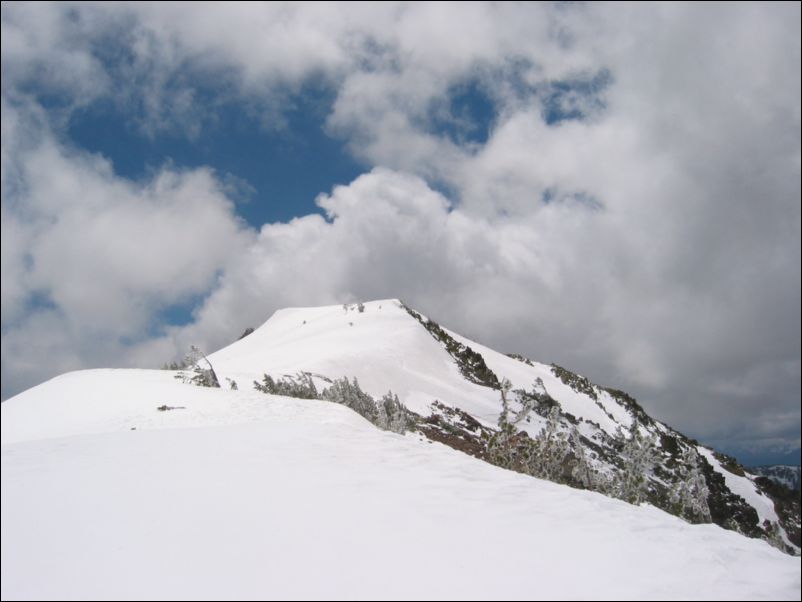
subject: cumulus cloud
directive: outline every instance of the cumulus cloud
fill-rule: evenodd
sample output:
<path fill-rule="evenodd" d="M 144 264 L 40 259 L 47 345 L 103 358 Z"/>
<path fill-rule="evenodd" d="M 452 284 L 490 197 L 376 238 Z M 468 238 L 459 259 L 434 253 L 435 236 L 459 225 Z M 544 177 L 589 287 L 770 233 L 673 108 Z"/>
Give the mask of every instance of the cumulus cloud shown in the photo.
<path fill-rule="evenodd" d="M 251 234 L 234 213 L 234 206 L 224 193 L 224 187 L 209 169 L 182 171 L 166 167 L 141 184 L 116 178 L 107 160 L 62 146 L 48 132 L 29 122 L 23 110 L 3 105 L 4 143 L 20 152 L 3 154 L 3 277 L 2 281 L 4 389 L 31 385 L 55 370 L 111 361 L 117 364 L 152 327 L 154 316 L 167 307 L 208 291 L 226 265 L 246 247 Z M 28 148 L 13 138 L 40 140 Z"/>
<path fill-rule="evenodd" d="M 800 381 L 800 17 L 798 4 L 655 4 L 643 5 L 470 3 L 456 9 L 445 4 L 324 5 L 267 3 L 186 7 L 178 2 L 121 5 L 3 5 L 3 375 L 21 385 L 22 362 L 7 357 L 55 357 L 42 345 L 77 346 L 76 366 L 96 365 L 100 357 L 143 364 L 195 341 L 214 349 L 282 307 L 396 296 L 469 336 L 587 373 L 592 379 L 633 391 L 655 414 L 700 437 L 798 440 Z M 280 127 L 282 110 L 312 82 L 332 93 L 326 129 L 372 169 L 348 185 L 322 192 L 317 204 L 327 213 L 262 226 L 257 234 L 241 225 L 217 173 L 167 167 L 139 184 L 118 179 L 104 160 L 70 147 L 60 133 L 58 115 L 32 101 L 31 83 L 66 97 L 67 108 L 103 97 L 115 101 L 146 134 L 166 130 L 200 138 L 220 105 L 235 97 L 267 127 Z M 471 120 L 453 110 L 465 89 L 476 90 L 490 107 L 485 140 L 470 136 Z M 164 307 L 195 296 L 203 297 L 190 324 L 143 335 Z M 97 352 L 95 320 L 107 339 L 138 338 L 138 343 Z M 39 376 L 65 367 L 51 363 Z M 147 237 L 147 250 L 130 243 Z"/>
<path fill-rule="evenodd" d="M 637 392 L 650 408 L 676 426 L 695 433 L 747 435 L 740 417 L 749 413 L 751 435 L 793 434 L 799 366 L 793 359 L 794 335 L 784 334 L 790 314 L 774 322 L 762 318 L 761 299 L 745 304 L 734 299 L 732 308 L 708 305 L 709 290 L 693 293 L 661 286 L 642 286 L 640 273 L 618 268 L 639 251 L 620 232 L 616 217 L 583 204 L 552 204 L 526 216 L 487 218 L 454 206 L 419 177 L 379 168 L 317 200 L 330 220 L 314 214 L 285 224 L 265 225 L 248 253 L 226 272 L 221 283 L 180 336 L 192 341 L 202 339 L 211 349 L 228 343 L 232 333 L 261 322 L 271 310 L 285 306 L 325 304 L 391 296 L 401 291 L 404 299 L 452 328 L 505 351 L 523 352 L 536 359 L 583 367 L 596 380 Z M 757 346 L 776 348 L 783 336 L 790 347 L 773 358 L 770 354 L 755 358 Z M 750 341 L 745 349 L 737 341 Z"/>

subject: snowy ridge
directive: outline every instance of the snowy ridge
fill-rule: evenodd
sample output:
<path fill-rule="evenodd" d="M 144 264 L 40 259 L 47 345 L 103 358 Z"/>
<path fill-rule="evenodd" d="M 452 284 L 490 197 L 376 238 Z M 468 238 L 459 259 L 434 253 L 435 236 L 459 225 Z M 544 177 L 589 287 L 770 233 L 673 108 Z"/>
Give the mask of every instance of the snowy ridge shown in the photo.
<path fill-rule="evenodd" d="M 613 475 L 620 469 L 620 448 L 636 427 L 640 435 L 653 438 L 663 454 L 662 474 L 651 479 L 654 491 L 649 501 L 665 509 L 671 508 L 670 495 L 678 474 L 675 468 L 684 450 L 695 455 L 697 444 L 646 415 L 637 403 L 623 392 L 602 388 L 564 369 L 521 358 L 509 357 L 440 326 L 393 298 L 361 304 L 280 310 L 251 335 L 209 356 L 221 377 L 230 378 L 242 384 L 261 379 L 264 373 L 276 378 L 304 371 L 316 375 L 319 388 L 327 385 L 321 378 L 357 377 L 363 389 L 377 399 L 391 389 L 409 409 L 424 417 L 442 415 L 441 403 L 460 410 L 490 429 L 495 429 L 499 414 L 499 391 L 492 385 L 507 378 L 515 389 L 530 391 L 539 385 L 559 406 L 563 433 L 575 426 L 588 445 L 590 463 L 600 474 Z M 725 481 L 710 497 L 715 522 L 751 536 L 771 537 L 759 516 L 764 516 L 762 507 L 751 509 L 751 498 L 729 489 Z M 545 413 L 534 413 L 517 427 L 534 437 L 545 427 Z M 471 366 L 460 366 L 459 352 L 466 349 L 482 363 L 476 376 L 468 378 Z M 776 516 L 770 521 L 785 529 Z M 788 548 L 798 550 L 798 543 Z M 447 441 L 447 436 L 435 440 Z"/>
<path fill-rule="evenodd" d="M 389 389 L 421 416 L 443 410 L 435 401 L 455 407 L 493 428 L 499 411 L 498 391 L 466 380 L 449 352 L 396 300 L 382 300 L 358 306 L 282 310 L 247 337 L 209 356 L 221 381 L 236 379 L 240 390 L 194 387 L 175 380 L 173 372 L 158 370 L 91 370 L 64 374 L 2 403 L 2 599 L 57 598 L 181 598 L 306 599 L 310 598 L 701 599 L 800 599 L 800 561 L 761 542 L 711 524 L 694 526 L 650 506 L 635 506 L 588 491 L 581 491 L 498 468 L 411 432 L 404 436 L 380 430 L 348 408 L 328 402 L 267 395 L 253 389 L 250 381 L 307 371 L 322 386 L 335 377 L 356 376 L 364 389 L 378 398 Z M 593 385 L 594 398 L 565 384 L 548 365 L 513 359 L 449 332 L 450 336 L 479 353 L 490 370 L 524 388 L 540 377 L 551 397 L 579 420 L 584 437 L 610 443 L 619 426 L 670 433 L 666 426 L 644 420 L 619 397 Z M 544 419 L 536 415 L 525 427 L 535 432 Z M 768 499 L 761 499 L 765 518 L 771 519 Z"/>
<path fill-rule="evenodd" d="M 114 403 L 122 418 L 105 422 L 106 433 L 3 445 L 2 598 L 278 598 L 452 598 L 569 599 L 709 598 L 794 599 L 800 590 L 800 560 L 712 525 L 693 526 L 650 507 L 635 507 L 597 494 L 570 489 L 493 467 L 440 445 L 379 431 L 351 411 L 335 404 L 262 395 L 256 392 L 197 388 L 161 380 L 157 371 L 94 371 L 70 375 L 74 387 L 61 400 L 78 412 L 84 391 L 129 391 L 129 397 Z M 158 413 L 155 408 L 166 400 L 179 400 L 187 409 Z M 41 395 L 60 383 L 57 378 L 36 392 Z M 153 379 L 139 386 L 144 374 Z"/>
<path fill-rule="evenodd" d="M 526 363 L 509 357 L 478 343 L 469 340 L 455 333 L 447 331 L 456 339 L 480 353 L 489 367 L 496 373 L 510 380 L 514 388 L 530 388 L 535 379 L 540 378 L 549 394 L 558 401 L 564 410 L 581 419 L 598 424 L 604 432 L 614 437 L 618 426 L 628 428 L 634 423 L 631 414 L 604 391 L 599 391 L 599 403 L 591 399 L 585 394 L 576 391 L 564 383 L 554 373 L 551 366 L 537 362 Z M 498 402 L 496 398 L 495 405 L 496 415 Z"/>
<path fill-rule="evenodd" d="M 276 376 L 295 373 L 301 370 L 334 378 L 346 375 L 357 377 L 363 389 L 374 396 L 380 396 L 391 389 L 410 410 L 426 414 L 435 399 L 456 405 L 489 426 L 495 426 L 499 410 L 498 391 L 466 381 L 450 356 L 410 315 L 397 299 L 365 302 L 363 313 L 354 308 L 345 311 L 342 306 L 285 309 L 277 312 L 263 325 L 245 338 L 209 356 L 218 373 L 239 383 L 260 380 L 264 373 Z M 515 387 L 530 388 L 537 377 L 542 378 L 550 395 L 575 416 L 597 423 L 609 434 L 614 434 L 617 426 L 631 426 L 632 420 L 630 413 L 606 393 L 602 396 L 604 408 L 568 387 L 553 374 L 550 366 L 536 363 L 531 366 L 506 356 L 447 330 L 451 336 L 480 353 L 495 374 L 509 379 Z M 537 431 L 538 423 L 524 427 L 533 432 Z"/>
<path fill-rule="evenodd" d="M 245 338 L 209 356 L 220 376 L 246 383 L 260 379 L 265 372 L 275 377 L 305 371 L 334 378 L 355 376 L 364 390 L 376 398 L 391 389 L 412 411 L 425 412 L 434 399 L 460 399 L 468 411 L 485 417 L 489 425 L 494 423 L 493 415 L 498 412 L 496 395 L 485 388 L 463 379 L 450 357 L 402 308 L 399 301 L 393 299 L 364 303 L 365 312 L 359 312 L 355 307 L 346 311 L 341 306 L 284 309 L 276 312 L 268 321 Z"/>

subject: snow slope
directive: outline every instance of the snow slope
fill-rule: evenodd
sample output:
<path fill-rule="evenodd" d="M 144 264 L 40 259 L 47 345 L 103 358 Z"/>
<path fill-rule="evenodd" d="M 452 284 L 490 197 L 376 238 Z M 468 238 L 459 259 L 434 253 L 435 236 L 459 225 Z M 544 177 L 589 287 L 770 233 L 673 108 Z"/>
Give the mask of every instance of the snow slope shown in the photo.
<path fill-rule="evenodd" d="M 760 523 L 767 521 L 777 521 L 777 516 L 772 501 L 760 492 L 751 479 L 745 476 L 739 476 L 725 469 L 709 449 L 700 446 L 696 448 L 702 454 L 713 467 L 714 470 L 723 476 L 729 489 L 743 498 L 753 507 L 757 510 Z"/>
<path fill-rule="evenodd" d="M 586 395 L 573 390 L 553 374 L 551 366 L 537 362 L 526 363 L 516 360 L 455 333 L 448 331 L 451 336 L 481 354 L 489 368 L 495 373 L 509 379 L 514 388 L 529 389 L 536 378 L 540 378 L 549 394 L 558 401 L 563 409 L 577 417 L 597 424 L 610 435 L 614 435 L 618 425 L 629 427 L 632 423 L 632 417 L 627 410 L 616 403 L 609 394 L 603 391 L 599 392 L 600 403 L 596 403 Z M 496 409 L 499 401 L 495 400 Z"/>
<path fill-rule="evenodd" d="M 722 475 L 728 488 L 743 499 L 757 511 L 759 523 L 767 522 L 777 522 L 778 518 L 773 501 L 761 492 L 754 482 L 754 477 L 747 473 L 743 476 L 736 475 L 724 468 L 716 458 L 711 450 L 698 446 L 699 453 L 703 455 L 711 465 L 715 471 Z M 784 531 L 779 531 L 784 543 L 799 553 L 799 547 L 792 542 Z"/>
<path fill-rule="evenodd" d="M 400 305 L 397 300 L 384 300 L 366 303 L 364 313 L 353 309 L 347 312 L 340 306 L 283 309 L 278 311 L 264 324 L 247 337 L 209 356 L 219 376 L 236 380 L 240 385 L 261 379 L 264 373 L 277 377 L 302 370 L 336 379 L 344 376 L 357 377 L 362 388 L 374 397 L 384 395 L 390 388 L 407 407 L 416 412 L 426 412 L 432 400 L 459 400 L 464 409 L 494 424 L 498 411 L 497 395 L 486 388 L 466 381 L 449 355 Z"/>
<path fill-rule="evenodd" d="M 376 398 L 391 389 L 409 409 L 424 415 L 430 413 L 430 404 L 436 400 L 461 408 L 488 426 L 495 426 L 500 408 L 498 392 L 465 380 L 450 354 L 403 307 L 397 299 L 366 302 L 362 313 L 354 309 L 345 312 L 342 306 L 285 309 L 277 311 L 268 321 L 250 335 L 211 355 L 210 359 L 221 378 L 233 378 L 241 386 L 261 379 L 264 373 L 277 377 L 302 370 L 336 379 L 344 376 L 357 377 L 362 388 Z M 599 403 L 565 385 L 552 372 L 550 366 L 536 363 L 530 366 L 447 330 L 454 339 L 467 345 L 482 355 L 490 369 L 500 378 L 508 378 L 515 388 L 530 389 L 538 376 L 542 379 L 549 394 L 575 416 L 597 423 L 612 435 L 618 425 L 629 426 L 632 421 L 630 413 L 604 392 L 600 397 Z M 522 426 L 534 434 L 540 430 L 541 423 L 535 416 L 533 423 Z"/>
<path fill-rule="evenodd" d="M 800 559 L 784 555 L 760 540 L 751 540 L 711 525 L 693 526 L 650 507 L 636 507 L 589 492 L 578 491 L 496 468 L 441 445 L 380 431 L 349 410 L 334 404 L 182 385 L 160 371 L 103 370 L 74 373 L 54 379 L 2 404 L 2 599 L 137 599 L 222 598 L 245 599 L 435 599 L 458 598 L 531 599 L 800 599 Z M 40 429 L 29 423 L 49 412 L 55 412 Z M 183 405 L 186 409 L 158 412 L 161 404 Z"/>
<path fill-rule="evenodd" d="M 435 399 L 461 408 L 491 426 L 499 412 L 498 391 L 467 381 L 448 351 L 396 299 L 366 303 L 364 313 L 343 306 L 281 310 L 249 336 L 209 356 L 221 381 L 236 379 L 240 390 L 198 388 L 178 381 L 172 372 L 155 370 L 91 370 L 64 374 L 2 403 L 2 599 L 354 598 L 649 599 L 800 599 L 800 561 L 757 541 L 711 525 L 693 526 L 649 506 L 636 507 L 591 492 L 579 491 L 500 469 L 417 435 L 401 436 L 379 430 L 347 408 L 326 402 L 265 395 L 254 390 L 250 381 L 308 370 L 322 389 L 327 379 L 357 376 L 363 388 L 377 398 L 391 388 L 409 408 L 426 415 Z M 595 399 L 564 384 L 547 365 L 518 361 L 449 332 L 452 337 L 481 353 L 491 371 L 525 389 L 540 377 L 552 397 L 583 422 L 584 435 L 633 424 L 631 410 L 597 387 Z M 756 492 L 744 489 L 752 503 L 767 504 Z M 539 430 L 538 417 L 526 428 Z"/>

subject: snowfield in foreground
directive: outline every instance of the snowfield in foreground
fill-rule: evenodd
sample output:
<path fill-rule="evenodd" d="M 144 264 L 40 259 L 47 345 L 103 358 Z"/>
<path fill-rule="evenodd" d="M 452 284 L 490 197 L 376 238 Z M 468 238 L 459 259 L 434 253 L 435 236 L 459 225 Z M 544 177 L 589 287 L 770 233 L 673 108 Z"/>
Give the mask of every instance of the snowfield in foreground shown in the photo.
<path fill-rule="evenodd" d="M 800 599 L 800 559 L 782 554 L 763 541 L 749 539 L 712 525 L 693 526 L 649 506 L 640 507 L 499 469 L 441 445 L 380 431 L 347 408 L 330 403 L 268 396 L 256 392 L 197 388 L 176 382 L 168 371 L 103 370 L 68 374 L 34 388 L 2 405 L 2 599 L 172 599 L 181 598 L 292 599 L 486 598 L 501 599 Z M 185 406 L 182 410 L 156 411 L 161 404 Z"/>

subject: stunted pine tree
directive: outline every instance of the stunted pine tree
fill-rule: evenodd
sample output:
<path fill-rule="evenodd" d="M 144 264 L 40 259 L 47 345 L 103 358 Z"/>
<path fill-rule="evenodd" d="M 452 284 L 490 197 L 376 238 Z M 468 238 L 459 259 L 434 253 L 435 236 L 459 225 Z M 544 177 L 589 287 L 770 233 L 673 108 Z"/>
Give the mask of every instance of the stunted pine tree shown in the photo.
<path fill-rule="evenodd" d="M 371 396 L 362 391 L 355 376 L 352 383 L 347 377 L 336 380 L 327 388 L 322 393 L 322 397 L 327 400 L 344 405 L 352 409 L 374 424 L 378 424 L 379 411 L 377 405 Z"/>
<path fill-rule="evenodd" d="M 659 452 L 654 435 L 643 436 L 638 426 L 634 425 L 629 438 L 625 441 L 621 453 L 623 464 L 622 469 L 614 480 L 613 493 L 616 497 L 637 505 L 648 497 L 649 487 L 649 478 L 659 458 Z M 619 429 L 618 434 L 619 438 L 624 438 L 623 432 Z"/>
<path fill-rule="evenodd" d="M 701 468 L 700 456 L 696 450 L 689 446 L 683 446 L 679 463 L 676 470 L 677 480 L 669 495 L 670 509 L 677 515 L 692 523 L 708 523 L 712 520 L 707 499 L 709 492 L 704 474 Z"/>
<path fill-rule="evenodd" d="M 264 374 L 262 383 L 254 382 L 254 388 L 259 391 L 264 393 L 306 399 L 319 399 L 318 392 L 310 373 L 306 372 L 298 372 L 295 377 L 287 375 L 275 381 L 270 375 Z"/>
<path fill-rule="evenodd" d="M 380 428 L 401 434 L 405 433 L 408 427 L 408 413 L 406 409 L 399 400 L 397 395 L 393 394 L 392 391 L 388 391 L 382 398 L 377 405 L 378 413 L 377 424 Z"/>
<path fill-rule="evenodd" d="M 220 384 L 216 374 L 211 363 L 202 351 L 197 347 L 192 345 L 183 362 L 187 369 L 191 370 L 191 374 L 184 371 L 178 373 L 175 377 L 183 382 L 205 387 L 220 388 Z"/>
<path fill-rule="evenodd" d="M 571 472 L 573 478 L 575 483 L 587 489 L 596 490 L 599 485 L 599 473 L 591 464 L 584 446 L 581 440 L 581 435 L 576 425 L 573 425 L 568 436 L 569 445 L 573 454 L 575 462 Z"/>
<path fill-rule="evenodd" d="M 560 422 L 560 408 L 554 405 L 548 412 L 546 423 L 540 432 L 532 440 L 527 452 L 527 473 L 540 478 L 562 483 L 566 481 L 565 464 L 571 450 L 568 439 L 568 434 L 562 430 Z"/>
<path fill-rule="evenodd" d="M 488 461 L 504 468 L 526 471 L 524 467 L 527 455 L 522 438 L 529 439 L 526 435 L 518 435 L 517 425 L 527 418 L 534 406 L 531 400 L 517 396 L 516 400 L 520 405 L 520 410 L 512 417 L 508 398 L 511 387 L 511 382 L 505 378 L 501 380 L 500 390 L 501 404 L 502 408 L 498 420 L 499 430 L 490 437 L 487 447 Z"/>

